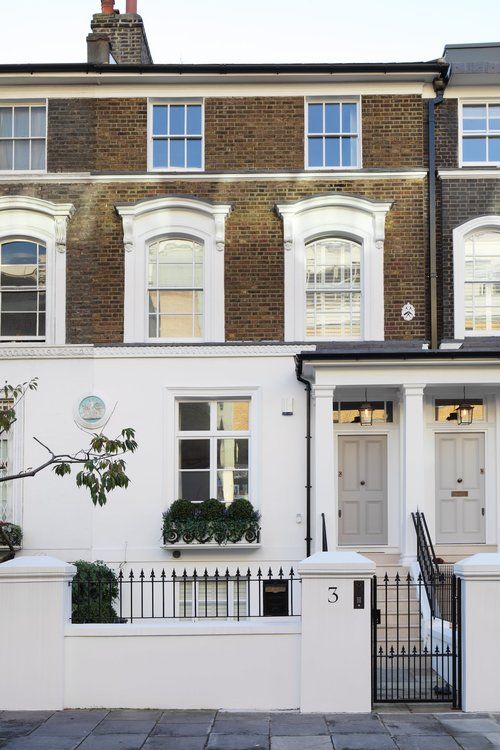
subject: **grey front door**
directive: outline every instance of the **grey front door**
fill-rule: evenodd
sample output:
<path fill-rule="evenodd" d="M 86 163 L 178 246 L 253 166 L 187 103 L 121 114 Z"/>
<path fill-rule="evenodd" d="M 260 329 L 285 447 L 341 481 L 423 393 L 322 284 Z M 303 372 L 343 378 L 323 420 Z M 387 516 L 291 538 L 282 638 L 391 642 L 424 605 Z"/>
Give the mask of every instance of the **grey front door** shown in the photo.
<path fill-rule="evenodd" d="M 338 486 L 339 520 L 339 545 L 359 546 L 380 545 L 387 544 L 387 437 L 378 435 L 353 435 L 339 437 Z"/>
<path fill-rule="evenodd" d="M 484 435 L 479 433 L 452 433 L 436 435 L 436 538 L 438 543 L 483 543 L 485 539 L 484 466 Z"/>

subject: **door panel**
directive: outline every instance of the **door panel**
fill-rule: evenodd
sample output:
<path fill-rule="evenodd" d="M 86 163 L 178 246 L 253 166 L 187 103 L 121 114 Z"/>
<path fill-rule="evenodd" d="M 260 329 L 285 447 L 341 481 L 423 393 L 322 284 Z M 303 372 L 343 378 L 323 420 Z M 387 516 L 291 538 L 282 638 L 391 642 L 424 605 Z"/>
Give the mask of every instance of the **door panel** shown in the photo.
<path fill-rule="evenodd" d="M 339 545 L 376 545 L 387 544 L 387 445 L 385 436 L 341 436 L 339 440 L 339 537 Z"/>
<path fill-rule="evenodd" d="M 484 501 L 484 435 L 473 433 L 453 433 L 448 435 L 436 435 L 436 537 L 438 543 L 483 543 L 485 539 L 485 520 L 483 515 Z"/>

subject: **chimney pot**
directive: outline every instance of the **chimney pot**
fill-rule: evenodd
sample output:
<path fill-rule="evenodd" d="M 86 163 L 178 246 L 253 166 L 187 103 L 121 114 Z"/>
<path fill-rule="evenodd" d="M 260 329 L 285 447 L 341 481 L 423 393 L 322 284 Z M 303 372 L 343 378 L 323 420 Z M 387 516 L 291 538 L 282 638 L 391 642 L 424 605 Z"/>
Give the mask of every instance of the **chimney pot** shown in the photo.
<path fill-rule="evenodd" d="M 126 13 L 135 14 L 137 14 L 137 0 L 127 0 L 126 5 Z"/>
<path fill-rule="evenodd" d="M 104 14 L 113 14 L 114 12 L 114 4 L 115 0 L 101 0 L 101 12 Z"/>

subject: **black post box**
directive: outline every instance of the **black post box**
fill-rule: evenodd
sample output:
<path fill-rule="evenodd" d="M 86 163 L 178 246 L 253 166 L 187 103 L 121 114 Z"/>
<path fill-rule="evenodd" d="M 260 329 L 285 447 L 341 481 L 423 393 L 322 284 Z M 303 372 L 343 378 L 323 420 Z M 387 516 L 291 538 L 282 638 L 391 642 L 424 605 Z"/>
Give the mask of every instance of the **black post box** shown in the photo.
<path fill-rule="evenodd" d="M 283 616 L 288 616 L 288 581 L 277 579 L 263 581 L 263 615 L 276 617 Z"/>

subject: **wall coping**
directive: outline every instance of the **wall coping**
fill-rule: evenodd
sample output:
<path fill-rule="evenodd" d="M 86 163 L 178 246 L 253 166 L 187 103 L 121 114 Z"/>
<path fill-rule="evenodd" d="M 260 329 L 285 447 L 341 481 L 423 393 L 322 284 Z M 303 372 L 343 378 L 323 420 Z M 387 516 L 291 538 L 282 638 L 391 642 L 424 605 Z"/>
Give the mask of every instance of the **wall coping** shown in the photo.
<path fill-rule="evenodd" d="M 375 574 L 376 570 L 376 564 L 368 558 L 354 551 L 342 551 L 340 552 L 318 552 L 300 562 L 298 566 L 298 573 L 302 578 L 335 577 L 355 578 L 358 577 L 367 577 Z"/>
<path fill-rule="evenodd" d="M 478 553 L 458 562 L 454 566 L 454 570 L 455 574 L 464 579 L 490 580 L 496 580 L 500 581 L 500 553 Z"/>
<path fill-rule="evenodd" d="M 254 618 L 250 621 L 246 620 L 235 621 L 229 620 L 218 622 L 200 620 L 143 622 L 116 624 L 68 624 L 65 628 L 65 637 L 115 637 L 164 636 L 205 636 L 290 635 L 300 634 L 302 629 L 300 616 L 282 618 Z"/>
<path fill-rule="evenodd" d="M 0 581 L 14 581 L 19 582 L 20 580 L 29 581 L 35 579 L 42 579 L 46 581 L 65 580 L 70 580 L 76 575 L 77 569 L 74 565 L 50 556 L 44 555 L 39 555 L 35 556 L 21 556 L 0 564 Z"/>

